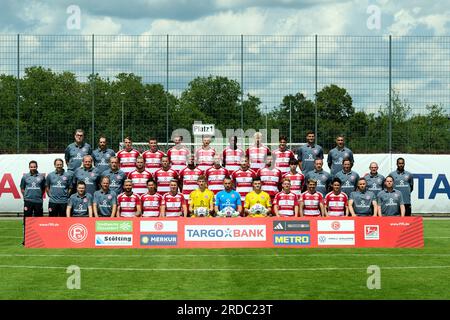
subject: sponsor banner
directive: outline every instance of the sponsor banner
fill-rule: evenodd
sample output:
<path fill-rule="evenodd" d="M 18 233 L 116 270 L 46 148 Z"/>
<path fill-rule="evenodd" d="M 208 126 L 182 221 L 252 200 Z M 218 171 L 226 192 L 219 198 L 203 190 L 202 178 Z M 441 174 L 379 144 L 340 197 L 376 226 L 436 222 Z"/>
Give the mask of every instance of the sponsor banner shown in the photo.
<path fill-rule="evenodd" d="M 318 234 L 318 245 L 321 246 L 325 245 L 326 246 L 333 246 L 337 245 L 342 246 L 354 246 L 355 244 L 355 234 L 350 233 L 328 234 Z"/>
<path fill-rule="evenodd" d="M 232 218 L 228 219 L 182 218 L 173 219 L 155 218 L 77 218 L 67 218 L 29 217 L 26 221 L 26 248 L 194 248 L 282 248 L 335 247 L 420 248 L 424 246 L 423 233 L 423 219 L 419 217 L 357 217 L 345 219 L 319 218 Z M 340 224 L 338 229 L 336 221 Z"/>
<path fill-rule="evenodd" d="M 318 232 L 350 232 L 355 230 L 354 220 L 348 219 L 350 220 L 318 220 L 317 229 Z"/>

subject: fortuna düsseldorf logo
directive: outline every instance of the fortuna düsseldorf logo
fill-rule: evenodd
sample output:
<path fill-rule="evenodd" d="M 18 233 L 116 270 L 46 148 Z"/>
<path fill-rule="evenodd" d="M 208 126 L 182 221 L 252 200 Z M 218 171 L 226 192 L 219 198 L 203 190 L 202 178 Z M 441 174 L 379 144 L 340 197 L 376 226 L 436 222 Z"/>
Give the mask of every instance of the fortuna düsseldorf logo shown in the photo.
<path fill-rule="evenodd" d="M 158 230 L 159 231 L 163 229 L 163 227 L 164 227 L 162 222 L 156 222 L 154 226 L 155 230 Z"/>
<path fill-rule="evenodd" d="M 340 229 L 341 225 L 339 221 L 333 221 L 331 225 L 332 229 L 337 231 L 338 230 Z"/>
<path fill-rule="evenodd" d="M 68 232 L 68 236 L 71 241 L 75 243 L 81 243 L 85 241 L 88 235 L 88 231 L 86 227 L 84 225 L 80 224 L 74 224 L 69 228 Z"/>

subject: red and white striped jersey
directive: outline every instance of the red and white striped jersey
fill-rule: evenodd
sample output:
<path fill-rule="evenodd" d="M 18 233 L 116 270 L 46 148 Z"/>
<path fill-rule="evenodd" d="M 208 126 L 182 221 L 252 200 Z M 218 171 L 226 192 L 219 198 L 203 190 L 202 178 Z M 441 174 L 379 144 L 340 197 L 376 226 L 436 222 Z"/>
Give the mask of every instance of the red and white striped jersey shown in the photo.
<path fill-rule="evenodd" d="M 271 169 L 266 167 L 261 169 L 257 172 L 257 176 L 260 177 L 262 185 L 261 190 L 267 192 L 271 197 L 272 198 L 280 191 L 279 186 L 281 179 L 282 174 L 280 170 L 276 169 L 277 168 Z"/>
<path fill-rule="evenodd" d="M 225 167 L 229 172 L 231 174 L 235 171 L 239 170 L 240 168 L 240 163 L 244 156 L 244 152 L 243 150 L 238 148 L 239 149 L 234 150 L 230 147 L 228 147 L 224 149 L 222 154 L 223 158 L 223 162 L 225 163 Z"/>
<path fill-rule="evenodd" d="M 158 150 L 155 152 L 153 152 L 149 150 L 146 150 L 142 155 L 145 161 L 145 166 L 146 170 L 153 174 L 157 170 L 161 168 L 161 158 L 166 155 L 162 151 Z"/>
<path fill-rule="evenodd" d="M 212 148 L 206 149 L 201 148 L 196 150 L 195 155 L 197 166 L 200 170 L 204 171 L 209 168 L 214 164 L 214 157 L 216 153 L 215 149 Z"/>
<path fill-rule="evenodd" d="M 182 216 L 182 206 L 186 204 L 186 202 L 183 195 L 180 193 L 174 196 L 170 193 L 166 193 L 162 198 L 161 206 L 162 205 L 166 206 L 165 207 L 165 216 L 168 217 L 173 217 Z"/>
<path fill-rule="evenodd" d="M 162 195 L 170 191 L 170 181 L 173 179 L 178 179 L 178 173 L 174 170 L 171 167 L 170 169 L 166 171 L 162 169 L 158 169 L 154 174 L 154 178 L 157 183 L 157 192 Z"/>
<path fill-rule="evenodd" d="M 179 175 L 180 179 L 182 182 L 182 195 L 183 193 L 185 199 L 188 200 L 189 198 L 190 193 L 195 190 L 198 189 L 198 177 L 203 174 L 203 171 L 201 170 L 197 167 L 193 169 L 187 167 L 180 171 Z"/>
<path fill-rule="evenodd" d="M 117 198 L 117 205 L 120 209 L 120 216 L 123 217 L 135 217 L 135 213 L 137 212 L 137 205 L 141 204 L 139 196 L 133 193 L 132 195 L 128 196 L 127 196 L 125 192 L 122 192 Z"/>
<path fill-rule="evenodd" d="M 303 212 L 305 216 L 320 216 L 321 214 L 320 207 L 320 203 L 324 202 L 323 201 L 323 197 L 322 194 L 316 191 L 314 194 L 309 193 L 309 191 L 305 191 L 307 192 L 302 193 L 300 198 L 300 202 L 303 202 L 304 204 Z"/>
<path fill-rule="evenodd" d="M 136 168 L 135 170 L 129 173 L 127 178 L 132 180 L 133 192 L 134 193 L 140 196 L 146 193 L 148 189 L 147 188 L 147 180 L 151 178 L 152 174 L 149 172 L 145 170 L 141 172 L 139 172 Z"/>
<path fill-rule="evenodd" d="M 280 216 L 294 216 L 295 214 L 295 206 L 299 206 L 299 196 L 291 192 L 289 193 L 285 193 L 284 191 L 280 191 L 282 192 L 277 193 L 274 198 L 273 203 L 274 207 L 276 204 L 278 207 L 278 212 Z"/>
<path fill-rule="evenodd" d="M 169 159 L 170 162 L 171 160 L 171 169 L 172 169 L 178 172 L 177 173 L 187 166 L 188 158 L 190 154 L 190 151 L 186 148 L 184 147 L 180 149 L 175 149 L 177 148 L 173 147 L 168 150 L 167 155 Z"/>
<path fill-rule="evenodd" d="M 152 195 L 148 193 L 147 193 L 143 195 L 142 194 L 141 198 L 143 217 L 159 217 L 160 213 L 160 208 L 162 201 L 162 197 L 160 194 L 156 193 Z"/>
<path fill-rule="evenodd" d="M 292 174 L 290 171 L 282 176 L 282 178 L 289 178 L 291 182 L 291 192 L 292 192 L 297 195 L 300 196 L 302 192 L 302 190 L 304 183 L 305 178 L 303 174 L 301 173 Z"/>
<path fill-rule="evenodd" d="M 257 175 L 256 172 L 251 169 L 244 171 L 241 169 L 238 170 L 233 172 L 232 177 L 232 178 L 234 182 L 236 191 L 241 195 L 241 201 L 245 201 L 245 196 L 250 192 L 253 190 L 252 183 L 253 178 L 256 178 Z"/>
<path fill-rule="evenodd" d="M 270 149 L 265 146 L 260 145 L 262 146 L 258 147 L 254 146 L 249 147 L 246 151 L 246 156 L 248 157 L 250 164 L 250 169 L 252 169 L 256 171 L 266 166 L 265 162 L 266 158 L 266 156 L 270 154 Z"/>
<path fill-rule="evenodd" d="M 221 167 L 217 169 L 215 167 L 211 167 L 205 171 L 205 173 L 207 180 L 208 185 L 208 189 L 212 191 L 215 195 L 220 191 L 224 190 L 223 180 L 227 177 L 229 177 L 229 173 L 227 169 Z"/>
<path fill-rule="evenodd" d="M 340 194 L 336 195 L 332 192 L 330 192 L 325 196 L 324 200 L 324 204 L 327 208 L 328 214 L 330 216 L 344 216 L 345 214 L 345 207 L 348 206 L 348 197 L 345 193 L 341 192 Z"/>
<path fill-rule="evenodd" d="M 294 153 L 290 150 L 281 151 L 280 149 L 277 149 L 272 152 L 272 154 L 274 158 L 275 168 L 279 169 L 282 173 L 283 174 L 288 173 L 290 170 L 289 162 L 291 159 L 295 159 L 295 157 Z"/>
<path fill-rule="evenodd" d="M 131 171 L 135 170 L 136 166 L 136 160 L 137 158 L 140 154 L 137 150 L 133 149 L 131 151 L 127 151 L 125 149 L 121 150 L 117 153 L 117 158 L 119 159 L 120 167 L 120 168 L 124 173 L 128 175 Z"/>

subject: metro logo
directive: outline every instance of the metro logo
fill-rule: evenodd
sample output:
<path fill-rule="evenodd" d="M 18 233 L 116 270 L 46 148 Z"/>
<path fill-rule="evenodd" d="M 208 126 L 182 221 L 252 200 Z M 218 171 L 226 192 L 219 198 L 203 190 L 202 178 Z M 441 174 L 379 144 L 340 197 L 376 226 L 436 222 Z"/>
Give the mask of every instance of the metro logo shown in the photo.
<path fill-rule="evenodd" d="M 185 241 L 266 241 L 266 225 L 185 225 Z"/>

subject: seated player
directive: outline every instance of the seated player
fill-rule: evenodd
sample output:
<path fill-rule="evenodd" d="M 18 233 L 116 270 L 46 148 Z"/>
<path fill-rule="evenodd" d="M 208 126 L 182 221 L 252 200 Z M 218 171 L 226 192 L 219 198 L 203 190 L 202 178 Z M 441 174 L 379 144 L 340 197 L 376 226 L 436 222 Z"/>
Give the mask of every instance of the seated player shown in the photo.
<path fill-rule="evenodd" d="M 325 196 L 324 203 L 328 216 L 349 216 L 348 199 L 346 193 L 342 192 L 341 187 L 342 184 L 339 178 L 335 177 L 332 181 L 332 191 Z"/>
<path fill-rule="evenodd" d="M 216 216 L 221 217 L 239 217 L 242 210 L 241 198 L 240 194 L 236 191 L 232 189 L 232 179 L 228 177 L 223 180 L 224 190 L 220 191 L 216 196 L 215 205 L 214 209 L 215 209 Z"/>
<path fill-rule="evenodd" d="M 187 217 L 187 207 L 186 202 L 183 195 L 179 191 L 179 181 L 175 179 L 171 180 L 169 185 L 170 191 L 164 195 L 161 204 L 161 217 Z"/>
<path fill-rule="evenodd" d="M 327 217 L 323 202 L 323 197 L 321 193 L 316 191 L 317 181 L 313 179 L 308 179 L 307 184 L 307 191 L 302 194 L 300 198 L 300 216 L 311 217 L 318 217 L 322 216 Z"/>
<path fill-rule="evenodd" d="M 66 212 L 67 217 L 92 217 L 93 215 L 92 200 L 92 196 L 88 193 L 86 193 L 86 184 L 82 181 L 78 181 L 76 187 L 77 192 L 70 197 L 67 205 Z"/>
<path fill-rule="evenodd" d="M 276 216 L 283 217 L 297 217 L 299 214 L 299 197 L 291 191 L 291 181 L 287 178 L 282 178 L 282 191 L 276 194 L 274 199 L 273 206 L 274 212 Z"/>
<path fill-rule="evenodd" d="M 246 195 L 245 199 L 244 214 L 251 217 L 263 217 L 271 215 L 271 208 L 272 206 L 269 194 L 261 190 L 262 184 L 260 178 L 254 178 L 252 184 L 254 190 Z"/>
<path fill-rule="evenodd" d="M 196 217 L 204 217 L 213 215 L 214 203 L 214 193 L 207 188 L 206 180 L 206 176 L 200 175 L 197 180 L 199 188 L 191 192 L 189 199 L 189 211 L 191 216 Z"/>
<path fill-rule="evenodd" d="M 159 217 L 161 212 L 162 197 L 157 191 L 157 186 L 155 180 L 149 179 L 147 182 L 147 193 L 141 196 L 142 210 L 143 214 L 141 215 L 144 217 Z"/>
<path fill-rule="evenodd" d="M 141 214 L 141 204 L 140 197 L 136 194 L 133 193 L 132 188 L 132 179 L 125 179 L 123 188 L 124 192 L 118 196 L 117 201 L 117 216 L 120 217 L 127 217 L 127 218 L 131 217 L 140 216 Z"/>

